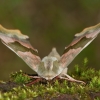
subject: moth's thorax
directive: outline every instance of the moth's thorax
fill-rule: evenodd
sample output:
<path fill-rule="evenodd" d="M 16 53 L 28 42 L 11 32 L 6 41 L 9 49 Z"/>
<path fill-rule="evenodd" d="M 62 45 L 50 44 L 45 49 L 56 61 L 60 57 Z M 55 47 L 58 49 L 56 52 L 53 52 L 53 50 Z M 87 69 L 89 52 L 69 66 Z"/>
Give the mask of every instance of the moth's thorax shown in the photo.
<path fill-rule="evenodd" d="M 55 57 L 49 57 L 47 56 L 43 58 L 42 61 L 44 64 L 45 69 L 50 70 L 52 70 L 54 61 L 57 61 L 57 58 Z"/>
<path fill-rule="evenodd" d="M 46 80 L 50 80 L 57 76 L 58 75 L 62 72 L 62 68 L 61 68 L 59 63 L 56 57 L 51 57 L 47 56 L 43 58 L 39 67 L 38 68 L 38 75 L 46 79 Z"/>

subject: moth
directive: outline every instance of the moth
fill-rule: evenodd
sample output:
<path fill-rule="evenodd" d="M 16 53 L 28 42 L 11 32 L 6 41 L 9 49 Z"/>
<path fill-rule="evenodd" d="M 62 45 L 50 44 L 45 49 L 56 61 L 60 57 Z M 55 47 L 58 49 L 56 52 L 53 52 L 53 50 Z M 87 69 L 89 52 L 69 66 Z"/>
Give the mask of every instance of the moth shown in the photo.
<path fill-rule="evenodd" d="M 15 53 L 33 70 L 39 75 L 37 76 L 33 76 L 33 78 L 43 78 L 47 80 L 51 80 L 57 77 L 61 79 L 64 79 L 70 81 L 84 83 L 83 81 L 79 80 L 77 80 L 73 78 L 67 74 L 68 66 L 80 52 L 90 44 L 97 36 L 100 32 L 100 23 L 96 25 L 88 28 L 85 28 L 82 32 L 75 34 L 75 37 L 71 43 L 66 47 L 65 48 L 64 53 L 60 56 L 56 50 L 56 48 L 53 48 L 49 55 L 48 55 L 41 59 L 38 55 L 38 50 L 33 47 L 32 46 L 29 41 L 29 37 L 27 35 L 23 35 L 19 30 L 11 30 L 7 29 L 0 25 L 0 36 L 1 42 Z"/>

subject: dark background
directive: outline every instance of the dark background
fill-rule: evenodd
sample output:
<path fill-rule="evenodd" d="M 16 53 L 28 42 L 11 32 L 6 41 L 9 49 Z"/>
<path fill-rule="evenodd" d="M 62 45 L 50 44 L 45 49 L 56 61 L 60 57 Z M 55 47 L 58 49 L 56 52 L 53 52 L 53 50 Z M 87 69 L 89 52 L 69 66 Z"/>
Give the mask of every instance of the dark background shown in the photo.
<path fill-rule="evenodd" d="M 87 27 L 92 26 L 100 22 L 100 0 L 0 0 L 0 24 L 9 29 L 17 29 L 21 30 L 22 33 L 28 35 L 30 38 L 31 44 L 32 44 L 34 48 L 38 49 L 39 53 L 39 54 L 41 58 L 47 55 L 48 55 L 52 48 L 52 47 L 56 47 L 61 56 L 64 49 L 64 47 L 68 45 L 72 40 L 75 34 L 82 31 L 83 29 Z M 11 72 L 19 71 L 21 69 L 25 72 L 30 73 L 34 73 L 24 62 L 11 51 L 0 42 L 0 80 L 7 80 Z M 89 61 L 88 66 L 93 68 L 100 69 L 100 34 L 82 53 L 78 55 L 74 61 L 69 66 L 70 69 L 72 67 L 76 64 L 80 64 L 80 68 L 81 66 L 84 58 L 87 57 Z"/>

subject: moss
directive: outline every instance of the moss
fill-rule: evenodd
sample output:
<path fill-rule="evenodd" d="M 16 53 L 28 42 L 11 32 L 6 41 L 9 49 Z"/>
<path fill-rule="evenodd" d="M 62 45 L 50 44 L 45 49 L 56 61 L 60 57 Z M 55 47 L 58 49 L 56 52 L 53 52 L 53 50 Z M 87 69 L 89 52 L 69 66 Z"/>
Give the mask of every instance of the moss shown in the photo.
<path fill-rule="evenodd" d="M 87 65 L 87 63 L 88 61 L 86 57 L 84 60 L 84 64 L 83 62 L 82 67 L 79 67 L 79 65 L 77 65 L 74 67 L 74 71 L 68 74 L 71 74 L 71 76 L 77 79 L 82 80 L 87 83 L 85 84 L 86 85 L 73 82 L 69 82 L 65 80 L 52 80 L 52 82 L 44 82 L 46 81 L 36 83 L 30 86 L 26 86 L 27 83 L 32 81 L 32 78 L 31 78 L 26 74 L 21 71 L 17 72 L 11 74 L 10 80 L 11 84 L 14 83 L 18 85 L 13 85 L 11 89 L 10 87 L 9 90 L 3 91 L 4 88 L 3 88 L 6 84 L 9 88 L 10 85 L 6 83 L 8 82 L 2 82 L 1 80 L 0 85 L 4 86 L 2 88 L 0 87 L 1 92 L 0 93 L 0 100 L 26 100 L 24 99 L 33 100 L 33 99 L 40 100 L 38 99 L 45 100 L 58 100 L 57 98 L 75 100 L 89 100 L 93 99 L 96 100 L 100 100 L 100 70 L 98 70 L 98 71 L 92 68 L 88 68 Z"/>
<path fill-rule="evenodd" d="M 10 76 L 10 80 L 17 83 L 21 84 L 24 83 L 22 84 L 29 82 L 30 80 L 29 76 L 22 72 L 22 70 L 21 70 L 18 72 L 12 73 Z"/>

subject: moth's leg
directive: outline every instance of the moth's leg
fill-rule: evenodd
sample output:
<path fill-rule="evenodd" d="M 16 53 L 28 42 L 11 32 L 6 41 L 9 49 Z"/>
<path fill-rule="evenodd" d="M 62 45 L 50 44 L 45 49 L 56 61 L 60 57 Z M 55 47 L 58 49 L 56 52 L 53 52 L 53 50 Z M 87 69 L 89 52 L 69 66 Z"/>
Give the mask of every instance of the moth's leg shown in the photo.
<path fill-rule="evenodd" d="M 42 78 L 37 78 L 37 79 L 33 81 L 26 84 L 28 86 L 29 86 L 38 82 L 41 81 Z"/>
<path fill-rule="evenodd" d="M 32 79 L 36 79 L 35 80 L 25 84 L 28 86 L 29 86 L 38 82 L 41 81 L 42 78 L 39 76 L 33 76 L 25 74 L 26 75 L 30 78 Z"/>
<path fill-rule="evenodd" d="M 30 78 L 42 78 L 39 76 L 33 75 L 29 75 L 25 73 L 24 74 L 24 75 L 29 77 Z"/>
<path fill-rule="evenodd" d="M 34 78 L 38 79 L 42 77 L 38 76 L 29 76 L 30 78 Z"/>
<path fill-rule="evenodd" d="M 63 74 L 63 76 L 59 76 L 60 79 L 64 79 L 69 81 L 76 82 L 84 84 L 87 84 L 85 82 L 78 80 L 77 80 L 73 78 L 67 74 Z"/>

